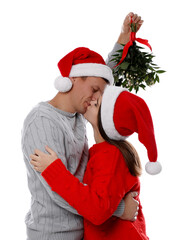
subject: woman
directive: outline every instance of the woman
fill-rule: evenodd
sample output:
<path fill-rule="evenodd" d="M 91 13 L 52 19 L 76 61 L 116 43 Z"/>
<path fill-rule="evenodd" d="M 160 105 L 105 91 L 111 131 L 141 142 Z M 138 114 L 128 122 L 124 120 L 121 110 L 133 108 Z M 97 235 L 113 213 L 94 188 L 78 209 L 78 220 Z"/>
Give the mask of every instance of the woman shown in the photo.
<path fill-rule="evenodd" d="M 36 170 L 42 172 L 42 175 L 55 193 L 56 192 L 81 214 L 84 218 L 84 239 L 91 240 L 105 239 L 116 240 L 127 239 L 131 240 L 148 239 L 146 233 L 144 216 L 143 216 L 141 204 L 140 203 L 136 221 L 132 222 L 123 220 L 112 216 L 122 198 L 130 191 L 140 192 L 140 184 L 138 176 L 141 174 L 141 166 L 139 158 L 134 148 L 125 140 L 125 136 L 128 136 L 137 131 L 140 140 L 147 149 L 150 162 L 147 165 L 146 170 L 151 174 L 160 173 L 161 167 L 157 160 L 157 150 L 155 140 L 151 115 L 146 103 L 140 98 L 122 89 L 124 88 L 108 86 L 104 93 L 102 99 L 88 107 L 85 117 L 92 125 L 94 132 L 94 136 L 96 143 L 90 150 L 90 157 L 82 184 L 69 172 L 54 152 L 48 147 L 45 149 L 51 154 L 49 155 L 37 150 L 35 151 L 35 155 L 31 155 L 31 162 Z M 139 194 L 136 199 L 139 201 Z"/>

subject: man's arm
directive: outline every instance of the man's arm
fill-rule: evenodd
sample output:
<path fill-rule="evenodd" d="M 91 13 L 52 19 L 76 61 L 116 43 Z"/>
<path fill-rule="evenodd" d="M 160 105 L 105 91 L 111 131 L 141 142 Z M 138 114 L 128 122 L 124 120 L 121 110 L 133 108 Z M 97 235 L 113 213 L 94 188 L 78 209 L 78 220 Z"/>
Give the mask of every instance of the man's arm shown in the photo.
<path fill-rule="evenodd" d="M 140 16 L 131 12 L 125 17 L 125 18 L 122 26 L 120 34 L 116 43 L 114 46 L 112 51 L 108 54 L 108 59 L 107 57 L 106 63 L 112 70 L 113 68 L 116 64 L 115 62 L 111 62 L 112 56 L 112 55 L 116 54 L 116 50 L 117 51 L 124 48 L 123 47 L 121 44 L 125 44 L 124 45 L 129 42 L 130 38 L 130 31 L 131 33 L 130 25 L 131 16 L 134 23 L 135 22 L 137 25 L 137 31 L 139 30 L 143 23 L 143 21 Z"/>
<path fill-rule="evenodd" d="M 139 30 L 143 23 L 143 21 L 140 16 L 137 16 L 139 15 L 132 13 L 134 12 L 130 12 L 125 18 L 122 26 L 120 35 L 119 36 L 117 42 L 119 44 L 127 44 L 125 43 L 129 42 L 130 38 L 130 34 L 131 30 L 130 25 L 131 18 L 132 16 L 132 20 L 135 24 L 136 22 L 137 27 L 137 31 Z"/>
<path fill-rule="evenodd" d="M 28 173 L 36 184 L 38 183 L 38 187 L 36 188 L 42 188 L 39 186 L 43 186 L 51 198 L 55 203 L 56 204 L 61 207 L 72 213 L 79 215 L 77 211 L 72 207 L 61 197 L 57 194 L 51 190 L 50 186 L 44 180 L 39 172 L 35 171 L 30 163 L 30 155 L 34 153 L 35 149 L 39 149 L 44 152 L 46 152 L 45 147 L 47 145 L 52 147 L 61 158 L 65 166 L 67 167 L 67 161 L 65 157 L 65 151 L 62 147 L 57 145 L 60 138 L 60 143 L 62 140 L 63 136 L 58 136 L 54 125 L 53 122 L 45 117 L 38 117 L 40 116 L 36 117 L 32 123 L 30 123 L 27 129 L 24 134 L 23 141 L 23 150 L 24 156 L 26 160 L 26 164 Z M 41 189 L 37 189 L 38 192 L 43 190 Z M 61 149 L 59 150 L 60 147 Z"/>
<path fill-rule="evenodd" d="M 137 15 L 132 12 L 130 12 L 125 18 L 122 26 L 120 34 L 117 41 L 114 46 L 112 50 L 108 55 L 108 57 L 106 61 L 106 63 L 112 70 L 116 64 L 115 62 L 111 61 L 112 57 L 118 50 L 123 49 L 122 43 L 124 45 L 128 43 L 130 39 L 130 31 L 131 33 L 130 25 L 131 16 L 134 23 L 135 22 L 137 25 L 137 31 L 139 30 L 143 23 L 143 21 L 140 16 Z M 123 199 L 122 199 L 117 209 L 113 215 L 121 218 L 124 220 L 132 220 L 136 211 L 137 211 L 138 204 L 133 197 L 134 193 L 130 193 Z"/>

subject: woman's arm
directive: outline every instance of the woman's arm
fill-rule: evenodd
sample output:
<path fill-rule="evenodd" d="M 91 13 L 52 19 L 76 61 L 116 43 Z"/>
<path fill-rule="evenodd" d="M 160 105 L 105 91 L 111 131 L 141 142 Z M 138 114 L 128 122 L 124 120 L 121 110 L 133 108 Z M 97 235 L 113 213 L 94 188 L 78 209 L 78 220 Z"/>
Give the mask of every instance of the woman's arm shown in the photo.
<path fill-rule="evenodd" d="M 77 210 L 79 214 L 96 225 L 100 225 L 112 216 L 123 196 L 123 192 L 119 191 L 117 187 L 114 188 L 110 186 L 110 179 L 113 178 L 113 175 L 98 177 L 94 179 L 94 183 L 90 186 L 82 183 L 76 178 L 67 170 L 63 164 L 60 159 L 58 159 L 50 165 L 42 174 L 47 183 L 51 186 L 52 191 L 56 192 L 61 196 L 73 207 Z"/>
<path fill-rule="evenodd" d="M 97 225 L 101 224 L 111 217 L 115 211 L 119 203 L 125 194 L 124 180 L 123 178 L 124 166 L 122 158 L 120 162 L 120 152 L 118 151 L 115 153 L 111 151 L 107 151 L 97 155 L 96 160 L 100 164 L 94 170 L 92 182 L 90 186 L 82 183 L 69 172 L 61 161 L 60 159 L 54 160 L 57 157 L 53 155 L 52 165 L 48 160 L 45 161 L 46 165 L 50 164 L 42 173 L 42 175 L 53 191 L 59 194 L 63 198 L 73 207 L 78 211 L 78 213 L 88 220 Z M 40 156 L 40 152 L 38 152 L 39 158 Z"/>

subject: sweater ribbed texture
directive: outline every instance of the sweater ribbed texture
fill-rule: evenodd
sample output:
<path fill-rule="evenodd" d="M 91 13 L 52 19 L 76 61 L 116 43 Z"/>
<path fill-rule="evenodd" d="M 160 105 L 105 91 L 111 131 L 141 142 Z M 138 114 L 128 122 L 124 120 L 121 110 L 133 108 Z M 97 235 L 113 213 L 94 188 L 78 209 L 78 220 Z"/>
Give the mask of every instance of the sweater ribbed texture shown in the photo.
<path fill-rule="evenodd" d="M 64 200 L 50 188 L 43 178 L 40 173 L 36 172 L 31 165 L 29 156 L 34 153 L 35 148 L 45 152 L 45 146 L 47 145 L 53 149 L 62 160 L 65 165 L 70 172 L 82 182 L 88 159 L 88 147 L 85 132 L 86 131 L 83 116 L 79 114 L 75 114 L 67 113 L 55 108 L 46 102 L 42 102 L 35 107 L 29 114 L 25 120 L 22 132 L 22 148 L 24 156 L 24 160 L 27 168 L 28 186 L 32 197 L 31 202 L 31 208 L 27 215 L 25 220 L 28 230 L 27 232 L 29 240 L 44 239 L 54 240 L 63 239 L 81 239 L 83 235 L 83 218 Z"/>

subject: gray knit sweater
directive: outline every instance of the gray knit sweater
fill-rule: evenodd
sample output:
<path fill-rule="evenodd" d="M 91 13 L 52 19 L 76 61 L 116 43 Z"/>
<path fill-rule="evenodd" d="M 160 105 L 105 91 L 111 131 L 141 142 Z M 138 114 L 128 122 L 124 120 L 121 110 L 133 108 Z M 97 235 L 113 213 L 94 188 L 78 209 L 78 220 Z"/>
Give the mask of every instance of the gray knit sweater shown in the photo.
<path fill-rule="evenodd" d="M 42 177 L 41 174 L 35 171 L 30 163 L 30 154 L 33 154 L 36 148 L 45 152 L 45 146 L 47 145 L 54 150 L 70 172 L 82 182 L 88 159 L 88 147 L 86 135 L 85 121 L 82 115 L 78 113 L 74 114 L 62 111 L 45 102 L 40 102 L 26 117 L 22 131 L 22 149 L 27 170 L 28 185 L 31 195 L 31 205 L 30 210 L 27 214 L 25 220 L 27 227 L 27 234 L 28 240 L 80 240 L 83 236 L 83 219 L 67 202 L 54 192 L 51 189 Z M 114 215 L 119 216 L 122 214 L 124 206 L 124 202 L 121 202 L 115 214 Z M 116 45 L 113 51 L 109 56 L 108 61 L 116 49 L 120 48 L 120 45 Z"/>

